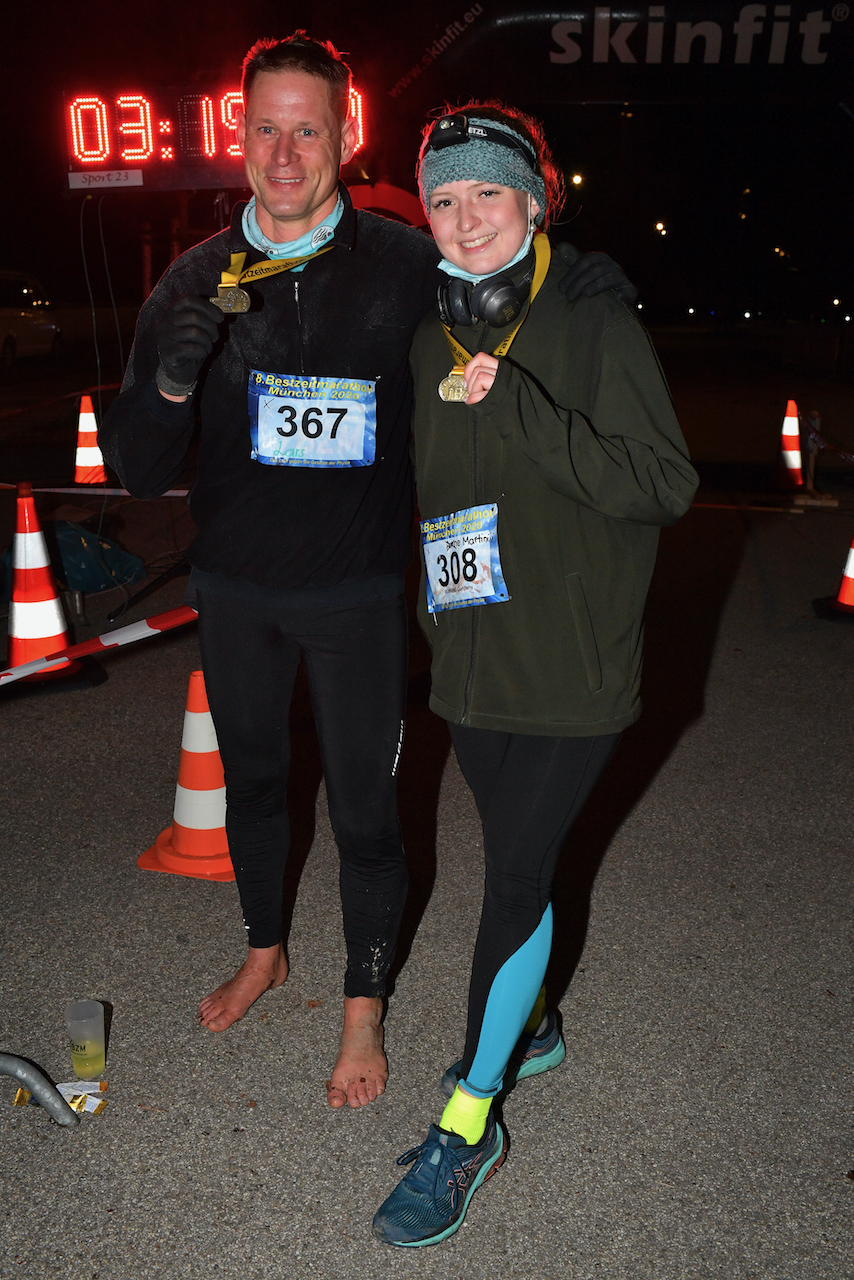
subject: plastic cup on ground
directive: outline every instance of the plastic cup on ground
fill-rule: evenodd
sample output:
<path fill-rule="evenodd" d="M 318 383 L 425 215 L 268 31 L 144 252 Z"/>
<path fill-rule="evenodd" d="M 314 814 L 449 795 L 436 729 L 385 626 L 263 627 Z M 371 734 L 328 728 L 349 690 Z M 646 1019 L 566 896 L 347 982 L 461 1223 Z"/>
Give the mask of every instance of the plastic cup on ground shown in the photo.
<path fill-rule="evenodd" d="M 98 1001 L 89 1000 L 76 1002 L 68 1006 L 64 1015 L 71 1046 L 71 1053 L 73 1070 L 79 1079 L 93 1079 L 105 1071 L 105 1045 L 104 1006 Z"/>

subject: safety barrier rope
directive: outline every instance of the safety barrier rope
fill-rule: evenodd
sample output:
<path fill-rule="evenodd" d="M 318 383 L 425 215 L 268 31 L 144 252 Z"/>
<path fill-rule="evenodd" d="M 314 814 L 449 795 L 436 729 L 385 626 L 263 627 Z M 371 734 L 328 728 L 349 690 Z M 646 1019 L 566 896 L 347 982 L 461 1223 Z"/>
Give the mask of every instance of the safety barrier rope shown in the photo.
<path fill-rule="evenodd" d="M 78 485 L 71 487 L 33 487 L 32 493 L 78 494 L 83 495 L 132 496 L 125 488 L 113 488 L 90 485 Z M 189 489 L 171 489 L 164 492 L 157 497 L 187 497 Z"/>
<path fill-rule="evenodd" d="M 32 487 L 32 493 L 72 494 L 82 496 L 97 495 L 133 497 L 125 488 L 114 488 L 92 485 L 77 484 L 69 487 Z M 172 489 L 156 496 L 161 497 L 186 497 L 190 489 Z M 17 484 L 0 482 L 0 489 L 11 490 L 17 490 Z"/>
<path fill-rule="evenodd" d="M 64 658 L 69 660 L 101 652 L 111 648 L 124 646 L 196 620 L 199 612 L 190 606 L 181 606 L 176 608 L 79 643 L 52 654 L 0 671 L 0 686 L 19 680 L 25 676 L 39 672 Z"/>

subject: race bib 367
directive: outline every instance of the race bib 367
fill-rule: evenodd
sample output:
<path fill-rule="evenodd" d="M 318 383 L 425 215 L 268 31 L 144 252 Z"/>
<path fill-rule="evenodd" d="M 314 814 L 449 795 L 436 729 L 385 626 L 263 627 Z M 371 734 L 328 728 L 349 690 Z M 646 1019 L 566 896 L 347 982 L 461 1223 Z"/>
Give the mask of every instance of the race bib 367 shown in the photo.
<path fill-rule="evenodd" d="M 308 467 L 358 467 L 372 465 L 376 449 L 376 398 L 374 381 L 318 375 L 283 375 L 251 370 L 249 375 L 248 402 L 252 448 L 251 457 L 264 465 Z"/>

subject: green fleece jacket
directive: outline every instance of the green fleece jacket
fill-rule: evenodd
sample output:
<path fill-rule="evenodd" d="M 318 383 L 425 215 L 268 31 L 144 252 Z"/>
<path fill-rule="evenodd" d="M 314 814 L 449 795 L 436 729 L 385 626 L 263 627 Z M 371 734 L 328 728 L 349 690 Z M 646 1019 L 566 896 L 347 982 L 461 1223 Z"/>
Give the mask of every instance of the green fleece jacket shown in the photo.
<path fill-rule="evenodd" d="M 414 440 L 418 502 L 422 520 L 436 518 L 477 504 L 497 502 L 499 551 L 509 600 L 427 614 L 423 581 L 418 617 L 433 652 L 431 709 L 456 724 L 521 733 L 566 736 L 612 735 L 638 718 L 644 607 L 655 559 L 659 527 L 673 524 L 688 508 L 698 484 L 649 335 L 611 291 L 569 304 L 556 288 L 564 267 L 554 262 L 486 397 L 474 407 L 441 401 L 436 388 L 454 362 L 436 314 L 423 320 L 410 354 L 416 393 Z M 484 325 L 452 331 L 467 351 L 493 350 L 509 329 L 486 331 Z"/>

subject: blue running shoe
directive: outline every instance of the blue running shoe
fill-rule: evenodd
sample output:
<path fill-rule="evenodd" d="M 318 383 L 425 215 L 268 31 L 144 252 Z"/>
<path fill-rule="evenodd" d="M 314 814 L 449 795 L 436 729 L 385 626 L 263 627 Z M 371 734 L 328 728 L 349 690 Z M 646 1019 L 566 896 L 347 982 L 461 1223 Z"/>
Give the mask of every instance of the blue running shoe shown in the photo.
<path fill-rule="evenodd" d="M 559 1016 L 555 1011 L 547 1010 L 547 1024 L 544 1034 L 538 1038 L 523 1030 L 511 1055 L 505 1075 L 502 1094 L 512 1088 L 518 1080 L 546 1072 L 562 1063 L 567 1053 L 561 1033 Z M 447 1069 L 442 1078 L 440 1087 L 444 1095 L 450 1099 L 461 1077 L 461 1059 Z"/>
<path fill-rule="evenodd" d="M 405 1247 L 415 1247 L 436 1244 L 453 1234 L 463 1222 L 469 1202 L 477 1188 L 499 1168 L 506 1156 L 507 1140 L 503 1130 L 490 1113 L 484 1135 L 478 1145 L 466 1146 L 464 1138 L 431 1125 L 426 1140 L 397 1159 L 397 1165 L 414 1164 L 378 1211 L 373 1220 L 373 1234 L 387 1243 Z"/>

